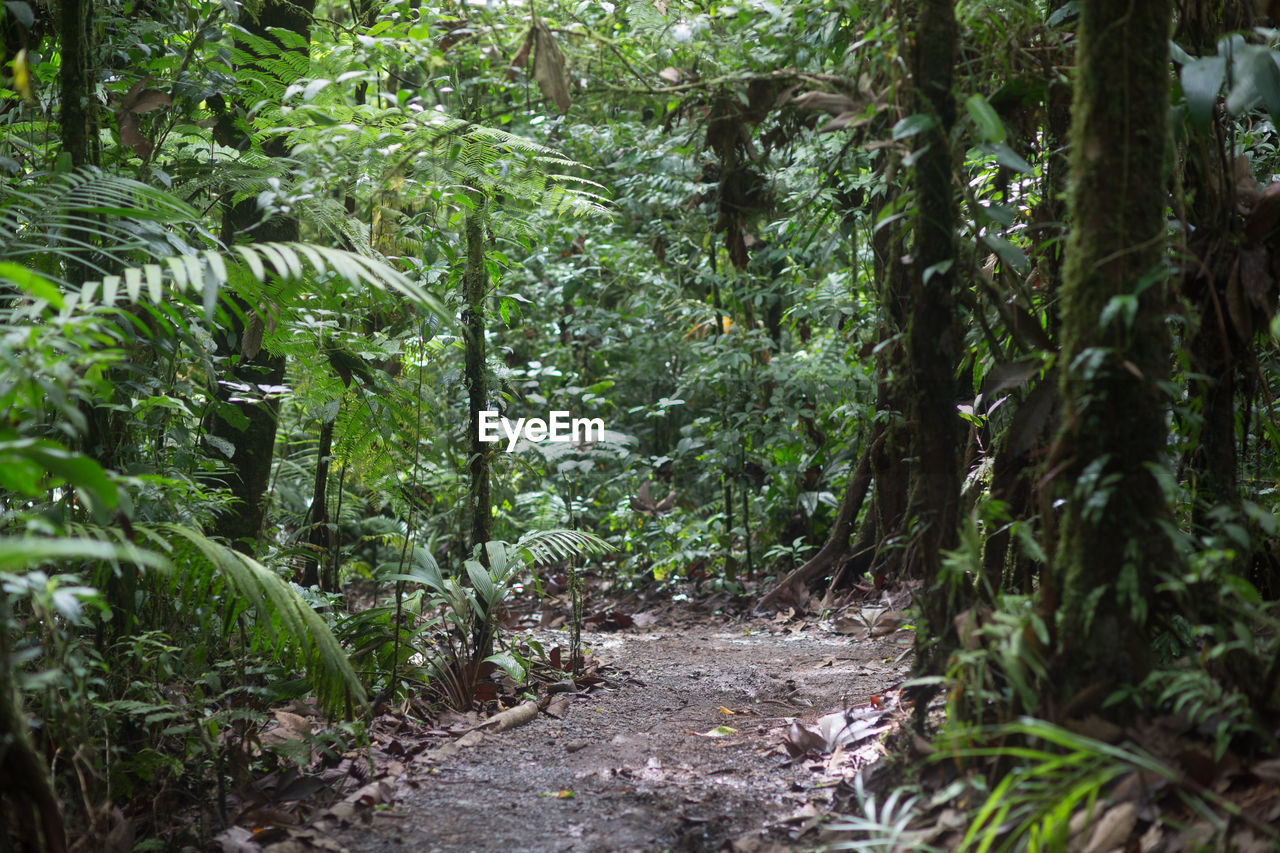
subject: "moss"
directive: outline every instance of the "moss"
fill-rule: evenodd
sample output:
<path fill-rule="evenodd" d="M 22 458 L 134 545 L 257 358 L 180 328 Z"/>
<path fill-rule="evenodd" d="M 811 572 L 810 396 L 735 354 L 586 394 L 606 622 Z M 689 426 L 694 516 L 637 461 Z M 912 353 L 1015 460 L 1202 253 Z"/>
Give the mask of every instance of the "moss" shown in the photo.
<path fill-rule="evenodd" d="M 1163 526 L 1169 511 L 1154 469 L 1165 466 L 1167 396 L 1162 387 L 1170 351 L 1164 328 L 1164 156 L 1169 83 L 1167 48 L 1171 11 L 1169 0 L 1138 0 L 1120 5 L 1109 0 L 1083 0 L 1078 36 L 1077 75 L 1072 131 L 1070 218 L 1063 291 L 1062 353 L 1064 426 L 1053 455 L 1058 493 L 1066 502 L 1054 564 L 1061 590 L 1062 628 L 1060 648 L 1073 676 L 1060 684 L 1068 692 L 1089 681 L 1135 678 L 1145 666 L 1144 612 L 1157 572 L 1174 557 Z"/>

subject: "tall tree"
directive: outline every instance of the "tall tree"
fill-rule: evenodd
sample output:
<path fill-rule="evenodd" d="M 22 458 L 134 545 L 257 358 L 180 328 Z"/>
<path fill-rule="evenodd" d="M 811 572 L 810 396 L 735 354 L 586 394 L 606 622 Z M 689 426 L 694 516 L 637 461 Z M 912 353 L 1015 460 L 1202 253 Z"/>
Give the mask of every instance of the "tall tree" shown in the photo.
<path fill-rule="evenodd" d="M 220 407 L 214 416 L 209 430 L 234 446 L 226 479 L 236 503 L 218 519 L 215 532 L 235 545 L 254 550 L 262 525 L 276 437 L 279 406 L 275 395 L 261 392 L 264 386 L 280 386 L 285 378 L 286 358 L 261 348 L 263 319 L 258 315 L 259 306 L 242 305 L 246 321 L 236 321 L 219 336 L 221 354 L 232 356 L 231 385 L 223 383 L 218 390 Z M 296 241 L 300 236 L 297 216 L 276 215 L 265 217 L 255 197 L 228 206 L 223 218 L 223 241 L 230 246 L 242 235 L 255 242 Z M 255 17 L 243 24 L 253 37 L 275 41 L 282 53 L 291 49 L 270 32 L 276 27 L 309 39 L 315 0 L 268 0 Z M 273 158 L 287 155 L 287 142 L 280 136 L 265 140 L 262 151 Z M 250 393 L 229 393 L 234 386 L 253 388 Z"/>
<path fill-rule="evenodd" d="M 1132 679 L 1146 668 L 1145 612 L 1157 569 L 1168 566 L 1174 554 L 1164 526 L 1170 515 L 1159 477 L 1165 466 L 1167 396 L 1162 388 L 1170 352 L 1164 326 L 1165 199 L 1163 170 L 1169 86 L 1167 47 L 1172 11 L 1169 0 L 1139 0 L 1121 5 L 1107 0 L 1083 0 L 1078 33 L 1076 94 L 1073 105 L 1070 210 L 1072 229 L 1067 243 L 1063 290 L 1062 351 L 1063 426 L 1047 468 L 1065 502 L 1054 561 L 1054 582 L 1041 590 L 1062 612 L 1057 647 L 1067 675 L 1056 684 L 1065 697 L 1088 683 Z"/>
<path fill-rule="evenodd" d="M 955 102 L 951 91 L 957 31 L 953 0 L 919 0 L 913 71 L 918 113 L 932 118 L 930 128 L 919 136 L 915 170 L 916 211 L 914 225 L 910 286 L 912 295 L 907 345 L 914 390 L 911 412 L 916 463 L 912 470 L 911 512 L 921 526 L 917 569 L 930 585 L 940 581 L 941 551 L 954 543 L 960 494 L 960 423 L 956 409 L 955 371 L 963 337 L 956 315 L 955 208 L 950 131 L 955 121 Z M 930 636 L 935 640 L 945 635 L 951 621 L 950 584 L 947 589 L 935 588 L 922 602 Z"/>

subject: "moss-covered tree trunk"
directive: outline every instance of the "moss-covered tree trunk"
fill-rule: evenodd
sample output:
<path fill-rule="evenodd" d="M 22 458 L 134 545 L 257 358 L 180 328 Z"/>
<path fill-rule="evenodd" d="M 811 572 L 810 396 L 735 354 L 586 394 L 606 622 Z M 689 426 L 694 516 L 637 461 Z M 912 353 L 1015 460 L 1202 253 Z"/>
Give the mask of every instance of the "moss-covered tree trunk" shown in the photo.
<path fill-rule="evenodd" d="M 78 167 L 96 162 L 96 123 L 92 100 L 95 96 L 90 59 L 94 21 L 93 0 L 63 0 L 60 10 L 59 33 L 60 68 L 59 73 L 60 120 L 63 151 L 70 157 L 71 165 Z"/>
<path fill-rule="evenodd" d="M 912 265 L 909 278 L 912 296 L 907 345 L 913 392 L 911 415 L 915 464 L 912 470 L 910 513 L 920 526 L 912 568 L 923 577 L 930 590 L 921 600 L 930 643 L 943 639 L 951 629 L 954 589 L 940 582 L 941 552 L 954 544 L 959 504 L 962 430 L 956 409 L 955 375 L 962 339 L 956 309 L 955 229 L 956 223 L 950 131 L 956 116 L 951 87 L 957 29 L 952 0 L 919 0 L 913 68 L 917 112 L 933 117 L 933 128 L 919 136 L 915 164 L 916 212 L 913 225 Z"/>
<path fill-rule="evenodd" d="M 235 501 L 231 508 L 217 519 L 214 533 L 251 552 L 255 549 L 265 517 L 265 501 L 273 461 L 279 405 L 275 395 L 261 392 L 262 386 L 282 386 L 286 367 L 286 358 L 261 347 L 261 328 L 246 333 L 245 325 L 237 319 L 230 328 L 219 331 L 219 351 L 230 359 L 229 381 L 253 389 L 247 393 L 233 393 L 225 382 L 218 389 L 218 404 L 208 427 L 211 434 L 228 441 L 233 448 L 225 481 Z M 255 242 L 297 241 L 299 237 L 299 222 L 294 216 L 272 216 L 263 221 L 256 199 L 248 199 L 226 208 L 223 220 L 223 241 L 229 245 L 243 237 Z M 242 24 L 251 34 L 278 42 L 269 30 L 279 27 L 309 39 L 315 0 L 269 0 L 252 20 L 248 15 Z M 268 156 L 283 157 L 289 152 L 283 137 L 265 141 L 263 149 Z M 246 316 L 252 316 L 259 306 L 242 305 Z"/>
<path fill-rule="evenodd" d="M 1076 95 L 1073 106 L 1069 235 L 1064 272 L 1062 325 L 1063 425 L 1048 468 L 1064 504 L 1054 562 L 1061 589 L 1060 616 L 1057 653 L 1062 676 L 1053 687 L 1063 699 L 1086 685 L 1117 683 L 1139 677 L 1147 665 L 1145 614 L 1157 569 L 1167 569 L 1174 555 L 1163 526 L 1170 514 L 1158 475 L 1165 467 L 1167 396 L 1162 386 L 1170 352 L 1164 326 L 1165 184 L 1163 170 L 1169 85 L 1168 39 L 1171 16 L 1170 0 L 1136 0 L 1130 3 L 1082 0 L 1078 34 Z"/>

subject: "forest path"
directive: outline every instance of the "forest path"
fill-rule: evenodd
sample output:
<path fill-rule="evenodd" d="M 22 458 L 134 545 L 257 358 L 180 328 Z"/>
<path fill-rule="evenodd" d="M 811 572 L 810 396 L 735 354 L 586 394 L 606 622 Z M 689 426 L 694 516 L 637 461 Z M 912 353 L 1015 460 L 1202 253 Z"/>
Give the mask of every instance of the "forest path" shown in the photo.
<path fill-rule="evenodd" d="M 541 713 L 532 722 L 499 734 L 486 734 L 479 743 L 432 762 L 413 762 L 399 783 L 395 806 L 377 812 L 369 825 L 352 826 L 333 837 L 352 853 L 488 851 L 716 851 L 738 838 L 733 850 L 777 850 L 788 834 L 777 824 L 811 801 L 825 799 L 831 788 L 807 766 L 788 762 L 780 746 L 791 719 L 812 724 L 819 716 L 861 702 L 903 678 L 909 633 L 857 640 L 816 627 L 785 634 L 768 622 L 651 628 L 583 638 L 600 660 L 611 665 L 620 688 L 576 696 L 561 720 Z M 701 736 L 721 725 L 737 731 L 725 737 Z"/>

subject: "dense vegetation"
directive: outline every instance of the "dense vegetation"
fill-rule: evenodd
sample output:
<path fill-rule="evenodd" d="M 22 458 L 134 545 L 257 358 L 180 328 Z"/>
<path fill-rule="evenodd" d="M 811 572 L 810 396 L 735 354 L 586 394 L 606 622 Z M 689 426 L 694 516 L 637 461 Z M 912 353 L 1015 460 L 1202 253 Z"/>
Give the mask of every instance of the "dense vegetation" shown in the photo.
<path fill-rule="evenodd" d="M 1124 762 L 1058 726 L 1100 716 L 1119 723 L 1174 710 L 1222 756 L 1274 750 L 1280 709 L 1277 364 L 1279 22 L 1248 0 L 789 2 L 454 3 L 287 0 L 5 0 L 0 32 L 0 780 L 10 841 L 98 850 L 126 809 L 152 850 L 176 843 L 162 815 L 204 803 L 200 836 L 224 824 L 226 790 L 258 767 L 300 760 L 256 739 L 271 708 L 308 695 L 336 722 L 322 737 L 359 744 L 368 709 L 421 693 L 467 708 L 492 663 L 519 681 L 538 649 L 500 635 L 495 613 L 511 590 L 553 564 L 579 596 L 583 572 L 611 587 L 684 584 L 804 609 L 810 586 L 917 592 L 917 707 L 946 688 L 945 749 L 975 757 L 989 744 L 1012 751 L 969 779 L 1014 801 L 1012 813 L 974 818 L 1016 843 L 1065 831 L 1058 789 L 997 787 L 1033 767 L 1032 748 Z M 563 411 L 607 425 L 592 442 L 480 443 L 477 430 L 485 408 L 517 420 Z M 1083 802 L 1116 776 L 1047 776 Z"/>

